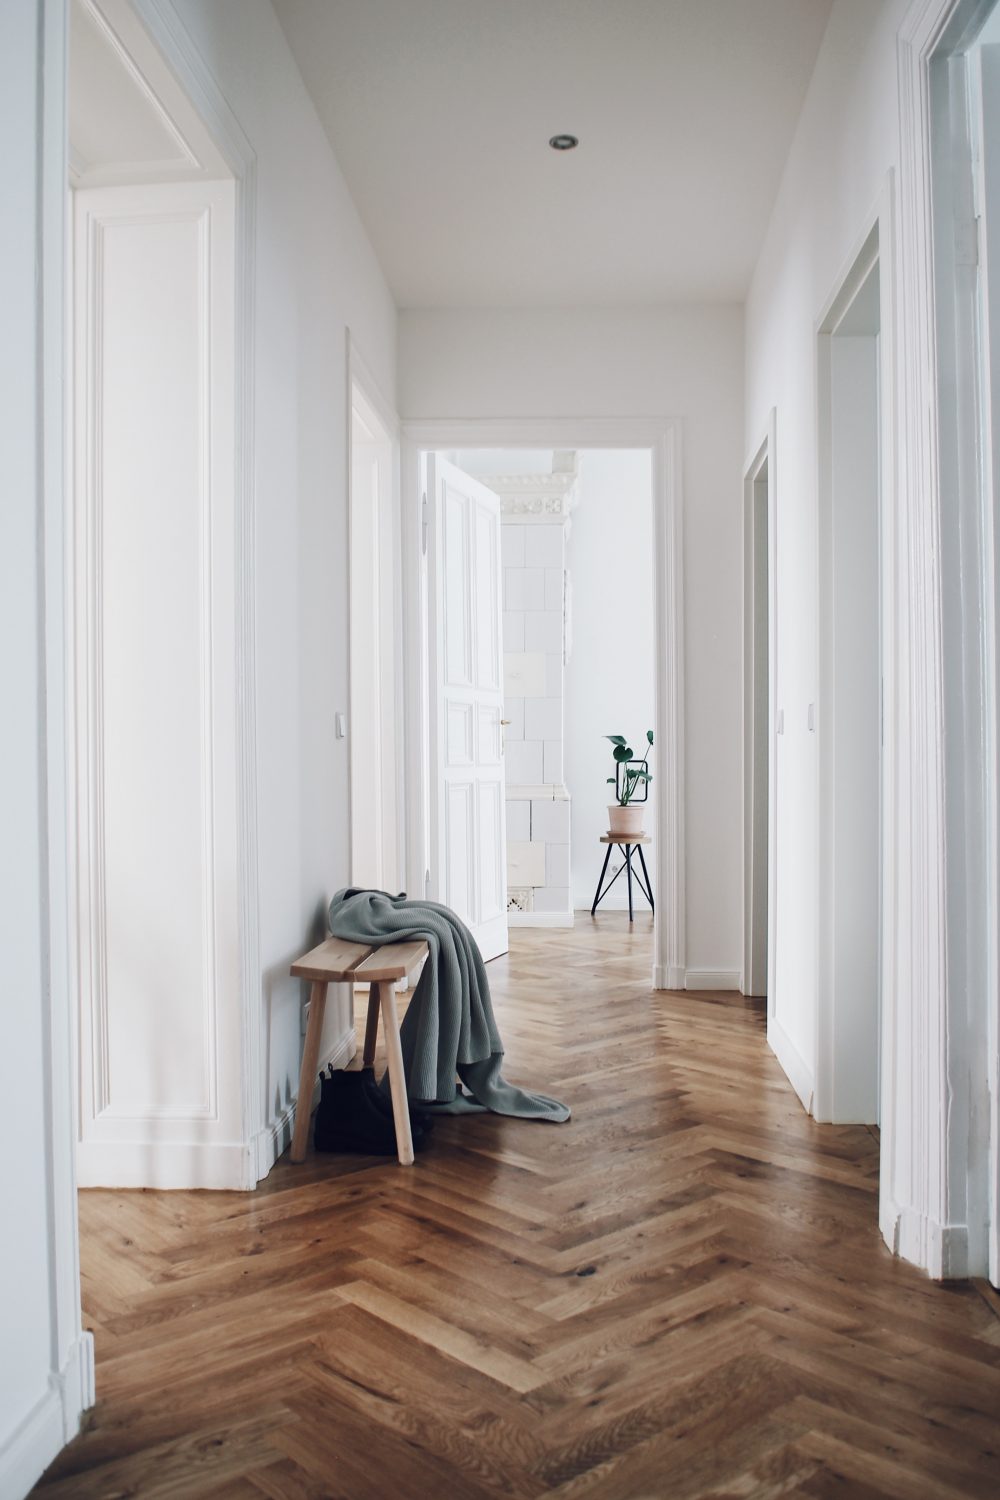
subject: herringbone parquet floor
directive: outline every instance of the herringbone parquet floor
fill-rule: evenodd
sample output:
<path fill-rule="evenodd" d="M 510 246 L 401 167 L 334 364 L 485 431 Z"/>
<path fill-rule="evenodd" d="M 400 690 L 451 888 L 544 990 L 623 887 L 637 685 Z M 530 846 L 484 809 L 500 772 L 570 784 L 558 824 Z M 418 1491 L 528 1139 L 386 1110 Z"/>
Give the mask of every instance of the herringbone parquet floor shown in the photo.
<path fill-rule="evenodd" d="M 45 1496 L 455 1500 L 556 1496 L 563 1500 L 677 1500 L 698 1496 L 991 1497 L 1000 1495 L 1000 1300 L 984 1285 L 936 1285 L 888 1255 L 876 1231 L 877 1142 L 867 1129 L 817 1126 L 805 1116 L 765 1044 L 760 1007 L 737 998 L 650 994 L 650 924 L 609 914 L 566 931 L 514 931 L 510 956 L 490 967 L 511 1078 L 567 1098 L 575 1118 L 561 1128 L 489 1117 L 438 1122 L 433 1145 L 409 1171 L 387 1161 L 312 1157 L 299 1169 L 281 1162 L 256 1194 L 87 1192 L 82 1201 L 84 1296 L 98 1354 L 98 1403 L 86 1431 L 63 1455 L 38 1491 Z"/>

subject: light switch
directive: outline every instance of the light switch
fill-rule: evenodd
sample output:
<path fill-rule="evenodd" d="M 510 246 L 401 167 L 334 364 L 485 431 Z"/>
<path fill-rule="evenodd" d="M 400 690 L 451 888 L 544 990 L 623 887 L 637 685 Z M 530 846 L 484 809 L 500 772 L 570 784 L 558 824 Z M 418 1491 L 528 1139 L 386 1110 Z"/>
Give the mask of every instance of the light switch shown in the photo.
<path fill-rule="evenodd" d="M 337 712 L 335 720 L 335 731 L 337 739 L 342 739 L 346 737 L 347 731 L 347 721 L 346 714 L 342 712 Z"/>
<path fill-rule="evenodd" d="M 815 704 L 810 702 L 807 707 L 807 727 L 810 732 L 815 732 L 816 723 Z"/>
<path fill-rule="evenodd" d="M 784 710 L 779 708 L 776 714 L 776 733 L 779 735 L 783 735 L 784 731 Z"/>

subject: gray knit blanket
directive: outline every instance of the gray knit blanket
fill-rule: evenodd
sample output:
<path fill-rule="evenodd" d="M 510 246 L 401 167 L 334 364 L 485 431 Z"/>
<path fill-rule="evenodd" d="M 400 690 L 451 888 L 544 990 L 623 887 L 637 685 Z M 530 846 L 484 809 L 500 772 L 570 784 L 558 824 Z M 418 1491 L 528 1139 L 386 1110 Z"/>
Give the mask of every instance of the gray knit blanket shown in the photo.
<path fill-rule="evenodd" d="M 485 966 L 475 940 L 457 916 L 444 905 L 374 891 L 348 888 L 338 892 L 329 906 L 329 924 L 331 935 L 372 946 L 426 939 L 430 952 L 400 1028 L 408 1098 L 414 1103 L 446 1113 L 486 1110 L 517 1117 L 559 1122 L 569 1119 L 569 1108 L 556 1099 L 527 1092 L 508 1083 L 500 1074 L 503 1047 L 493 1012 Z"/>

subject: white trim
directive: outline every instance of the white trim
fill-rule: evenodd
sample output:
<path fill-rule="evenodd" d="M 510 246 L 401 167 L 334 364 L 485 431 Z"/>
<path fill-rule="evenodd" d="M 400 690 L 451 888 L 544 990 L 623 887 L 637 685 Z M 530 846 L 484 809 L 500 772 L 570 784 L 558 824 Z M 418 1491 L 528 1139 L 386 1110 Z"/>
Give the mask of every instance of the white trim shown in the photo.
<path fill-rule="evenodd" d="M 92 1332 L 84 1331 L 70 1344 L 64 1363 L 34 1407 L 0 1448 L 0 1495 L 13 1497 L 26 1496 L 63 1448 L 78 1432 L 80 1413 L 94 1405 L 94 1341 Z"/>
<path fill-rule="evenodd" d="M 684 988 L 689 991 L 740 991 L 741 971 L 737 969 L 688 969 L 685 978 Z"/>
<path fill-rule="evenodd" d="M 988 1087 L 990 1103 L 987 1200 L 988 1236 L 987 1254 L 989 1279 L 1000 1287 L 1000 731 L 1000 649 L 997 595 L 1000 576 L 1000 536 L 994 511 L 988 501 L 984 508 L 985 637 L 984 668 L 986 707 L 984 730 L 988 807 L 984 825 L 989 889 L 987 953 L 984 989 L 988 1009 L 987 1026 Z M 974 80 L 973 117 L 973 156 L 978 158 L 974 205 L 982 219 L 982 264 L 980 284 L 981 343 L 979 367 L 983 429 L 984 489 L 1000 494 L 1000 213 L 997 200 L 1000 171 L 998 116 L 1000 109 L 1000 45 L 992 43 L 978 49 L 978 66 Z"/>
<path fill-rule="evenodd" d="M 255 1142 L 256 1171 L 259 1181 L 265 1177 L 285 1150 L 289 1147 L 293 1134 L 297 1100 L 292 1098 L 283 1108 L 276 1119 L 260 1131 Z M 352 1024 L 344 1030 L 330 1049 L 320 1057 L 317 1066 L 317 1075 L 328 1066 L 336 1070 L 346 1067 L 354 1057 L 357 1049 L 355 1030 Z M 317 1105 L 320 1093 L 320 1084 L 317 1076 L 310 1105 L 310 1114 Z"/>
<path fill-rule="evenodd" d="M 969 1237 L 966 1225 L 941 1225 L 935 1220 L 887 1201 L 880 1213 L 880 1230 L 887 1245 L 901 1258 L 925 1267 L 938 1279 L 963 1279 L 969 1276 Z"/>
<path fill-rule="evenodd" d="M 800 1100 L 807 1113 L 812 1114 L 815 1088 L 813 1072 L 787 1034 L 775 1015 L 770 1015 L 767 1024 L 767 1042 Z"/>
<path fill-rule="evenodd" d="M 400 423 L 398 414 L 390 401 L 385 395 L 370 365 L 363 355 L 351 328 L 347 327 L 346 336 L 348 387 L 353 383 L 359 386 L 365 398 L 373 409 L 389 435 L 398 443 L 400 433 Z"/>
<path fill-rule="evenodd" d="M 654 965 L 653 989 L 658 991 L 677 992 L 685 991 L 686 986 L 686 972 L 682 967 L 666 965 Z"/>
<path fill-rule="evenodd" d="M 969 1218 L 969 1193 L 977 1148 L 970 1128 L 980 1105 L 970 1064 L 978 1046 L 970 1025 L 970 965 L 975 965 L 980 921 L 974 884 L 966 891 L 964 859 L 979 840 L 971 824 L 982 815 L 983 781 L 964 772 L 970 702 L 961 692 L 964 651 L 973 662 L 984 647 L 974 615 L 981 601 L 957 597 L 945 623 L 943 584 L 960 544 L 958 515 L 967 493 L 949 467 L 943 487 L 941 425 L 948 417 L 953 371 L 939 384 L 938 362 L 956 360 L 955 298 L 959 290 L 952 247 L 940 233 L 957 206 L 935 202 L 931 188 L 943 168 L 948 192 L 957 113 L 947 109 L 947 68 L 940 75 L 941 90 L 932 88 L 932 65 L 968 41 L 990 9 L 989 0 L 915 0 L 898 33 L 900 174 L 899 185 L 899 311 L 896 352 L 899 392 L 898 505 L 891 560 L 897 579 L 891 652 L 894 677 L 885 720 L 896 727 L 892 745 L 886 744 L 893 862 L 885 922 L 894 969 L 885 972 L 880 1224 L 890 1246 L 934 1275 L 954 1274 L 963 1232 L 968 1240 L 967 1268 L 977 1274 L 986 1267 L 982 1228 Z M 965 699 L 945 728 L 945 688 Z M 941 313 L 953 325 L 941 336 Z M 949 868 L 948 839 L 955 851 Z"/>
<path fill-rule="evenodd" d="M 683 524 L 682 422 L 672 417 L 626 418 L 548 418 L 403 421 L 402 482 L 406 640 L 408 884 L 412 893 L 423 896 L 430 855 L 426 811 L 429 764 L 427 713 L 427 667 L 422 643 L 426 613 L 426 571 L 421 549 L 421 451 L 476 448 L 645 448 L 652 452 L 656 706 L 655 731 L 660 767 L 653 880 L 657 901 L 654 929 L 653 987 L 663 989 L 684 981 L 685 929 Z"/>
<path fill-rule="evenodd" d="M 267 1087 L 268 1024 L 260 954 L 255 615 L 256 611 L 255 500 L 256 154 L 212 73 L 181 21 L 172 0 L 133 0 L 134 7 L 211 135 L 235 179 L 236 274 L 235 279 L 236 614 L 238 865 L 238 899 L 241 967 L 242 1109 L 246 1167 L 241 1187 L 255 1187 L 252 1143 L 268 1118 Z"/>
<path fill-rule="evenodd" d="M 574 912 L 519 912 L 507 910 L 507 923 L 509 928 L 572 928 L 575 924 Z"/>
<path fill-rule="evenodd" d="M 43 654 L 39 661 L 42 708 L 40 730 L 44 750 L 41 925 L 44 1094 L 46 1098 L 48 1152 L 45 1166 L 49 1275 L 49 1388 L 26 1421 L 7 1438 L 0 1453 L 0 1494 L 26 1493 L 59 1451 L 79 1430 L 81 1414 L 94 1403 L 94 1336 L 81 1328 L 79 1239 L 75 1150 L 78 1091 L 75 1041 L 75 988 L 73 928 L 73 871 L 70 841 L 73 766 L 70 735 L 70 700 L 72 669 L 68 632 L 72 596 L 69 591 L 71 543 L 66 502 L 68 466 L 67 396 L 68 342 L 67 273 L 67 178 L 68 18 L 65 0 L 43 0 L 39 13 L 38 87 L 40 106 L 37 219 L 40 431 L 37 474 L 40 494 Z"/>
<path fill-rule="evenodd" d="M 178 1190 L 199 1189 L 240 1191 L 246 1187 L 248 1151 L 241 1141 L 205 1144 L 196 1140 L 165 1141 L 147 1137 L 126 1141 L 101 1141 L 96 1165 L 90 1167 L 95 1158 L 89 1154 L 80 1158 L 79 1188 Z"/>

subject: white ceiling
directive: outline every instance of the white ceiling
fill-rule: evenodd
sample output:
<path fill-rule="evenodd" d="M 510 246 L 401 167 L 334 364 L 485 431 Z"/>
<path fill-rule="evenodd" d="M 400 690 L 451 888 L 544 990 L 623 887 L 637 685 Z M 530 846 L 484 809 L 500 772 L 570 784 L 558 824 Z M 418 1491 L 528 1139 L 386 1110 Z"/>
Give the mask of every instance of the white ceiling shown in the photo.
<path fill-rule="evenodd" d="M 745 295 L 832 0 L 274 0 L 274 5 L 400 307 L 642 304 L 678 300 L 740 300 Z M 546 144 L 559 131 L 579 136 L 578 150 L 559 154 Z"/>

